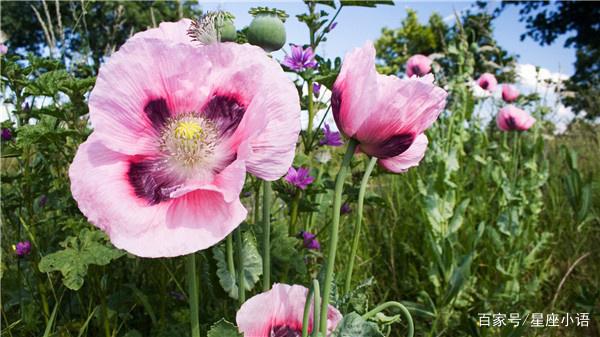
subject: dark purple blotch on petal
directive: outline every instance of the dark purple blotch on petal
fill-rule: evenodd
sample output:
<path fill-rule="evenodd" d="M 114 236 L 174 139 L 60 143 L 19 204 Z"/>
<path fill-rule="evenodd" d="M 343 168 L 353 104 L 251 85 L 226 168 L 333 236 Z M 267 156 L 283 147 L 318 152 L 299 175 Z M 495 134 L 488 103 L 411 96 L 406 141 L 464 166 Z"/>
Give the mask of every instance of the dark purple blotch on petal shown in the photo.
<path fill-rule="evenodd" d="M 275 326 L 271 328 L 270 337 L 299 337 L 301 336 L 301 332 L 284 325 L 279 325 L 281 326 Z"/>
<path fill-rule="evenodd" d="M 231 134 L 236 130 L 242 119 L 246 110 L 246 108 L 239 100 L 234 97 L 225 95 L 215 95 L 205 106 L 203 109 L 204 116 L 214 122 L 219 130 L 221 136 Z"/>
<path fill-rule="evenodd" d="M 130 167 L 127 174 L 129 181 L 135 192 L 136 196 L 147 201 L 149 205 L 154 205 L 170 199 L 170 193 L 179 187 L 180 183 L 174 176 L 164 169 L 162 164 L 159 160 L 153 159 L 144 159 L 130 162 Z"/>
<path fill-rule="evenodd" d="M 155 130 L 160 130 L 165 124 L 170 116 L 169 108 L 168 108 L 166 100 L 163 98 L 151 99 L 144 107 L 144 112 L 150 121 Z"/>
<path fill-rule="evenodd" d="M 399 155 L 407 150 L 412 144 L 415 138 L 413 134 L 409 133 L 404 134 L 400 134 L 392 136 L 380 143 L 374 146 L 370 147 L 367 153 L 380 159 L 385 159 L 393 157 Z"/>
<path fill-rule="evenodd" d="M 340 131 L 342 131 L 340 126 L 341 126 L 339 118 L 339 116 L 341 105 L 341 94 L 338 89 L 337 90 L 334 86 L 332 93 L 331 100 L 332 113 L 333 113 L 334 120 L 336 124 L 340 129 Z"/>
<path fill-rule="evenodd" d="M 514 117 L 511 116 L 506 119 L 506 123 L 509 129 L 512 130 L 516 130 L 517 128 L 516 122 L 514 118 Z"/>

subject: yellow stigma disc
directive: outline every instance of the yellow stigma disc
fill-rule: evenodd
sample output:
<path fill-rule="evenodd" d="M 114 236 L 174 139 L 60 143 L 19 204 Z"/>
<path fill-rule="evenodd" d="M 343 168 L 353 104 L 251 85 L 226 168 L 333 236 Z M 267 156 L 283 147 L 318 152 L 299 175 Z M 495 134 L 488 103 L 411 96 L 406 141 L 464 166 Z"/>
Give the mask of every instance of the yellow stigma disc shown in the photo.
<path fill-rule="evenodd" d="M 188 139 L 188 140 L 200 138 L 203 134 L 203 130 L 200 124 L 194 121 L 182 121 L 178 123 L 174 131 L 176 137 L 182 139 Z"/>

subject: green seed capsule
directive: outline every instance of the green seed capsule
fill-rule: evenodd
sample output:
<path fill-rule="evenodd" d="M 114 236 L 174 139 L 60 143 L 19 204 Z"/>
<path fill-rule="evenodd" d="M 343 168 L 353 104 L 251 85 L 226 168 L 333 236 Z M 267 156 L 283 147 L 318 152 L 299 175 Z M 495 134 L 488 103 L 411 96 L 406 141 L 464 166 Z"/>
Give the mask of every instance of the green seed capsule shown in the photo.
<path fill-rule="evenodd" d="M 286 41 L 286 34 L 284 25 L 281 19 L 277 15 L 268 13 L 261 13 L 256 15 L 249 27 L 247 33 L 248 43 L 259 46 L 268 52 L 276 51 L 282 48 Z"/>
<path fill-rule="evenodd" d="M 219 27 L 220 41 L 223 42 L 235 42 L 237 38 L 237 32 L 233 22 L 228 20 L 229 21 L 225 21 L 221 27 Z"/>

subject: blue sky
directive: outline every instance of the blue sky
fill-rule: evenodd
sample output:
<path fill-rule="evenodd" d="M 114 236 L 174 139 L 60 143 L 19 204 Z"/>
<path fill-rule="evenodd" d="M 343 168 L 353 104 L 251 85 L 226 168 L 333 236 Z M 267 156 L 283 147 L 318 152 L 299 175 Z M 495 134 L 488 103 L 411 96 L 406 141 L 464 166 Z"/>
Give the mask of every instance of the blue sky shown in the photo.
<path fill-rule="evenodd" d="M 437 12 L 443 17 L 450 17 L 455 11 L 459 12 L 469 7 L 472 3 L 465 1 L 410 1 L 408 2 L 399 2 L 394 6 L 380 6 L 376 8 L 348 7 L 343 9 L 337 19 L 338 25 L 329 36 L 329 40 L 319 47 L 318 52 L 327 57 L 343 56 L 346 52 L 355 47 L 361 46 L 366 40 L 375 40 L 380 34 L 382 27 L 397 28 L 406 14 L 406 8 L 413 8 L 424 23 L 433 12 Z M 519 55 L 519 63 L 533 64 L 546 68 L 552 72 L 559 72 L 570 75 L 574 72 L 573 63 L 575 59 L 575 50 L 563 48 L 564 36 L 552 45 L 542 47 L 530 39 L 521 41 L 519 37 L 525 30 L 525 24 L 519 22 L 518 9 L 510 5 L 495 22 L 495 36 L 500 45 L 513 54 Z M 222 9 L 232 12 L 236 17 L 236 26 L 239 28 L 249 24 L 252 18 L 247 12 L 250 7 L 267 5 L 285 10 L 291 16 L 286 23 L 286 30 L 288 34 L 288 41 L 299 44 L 308 43 L 308 31 L 305 26 L 296 19 L 295 15 L 305 12 L 306 6 L 300 1 L 274 1 L 262 2 L 240 1 L 224 1 L 220 2 L 203 2 L 202 7 L 206 10 Z M 320 6 L 324 9 L 330 11 L 330 7 Z M 281 58 L 281 54 L 276 54 L 276 58 Z"/>

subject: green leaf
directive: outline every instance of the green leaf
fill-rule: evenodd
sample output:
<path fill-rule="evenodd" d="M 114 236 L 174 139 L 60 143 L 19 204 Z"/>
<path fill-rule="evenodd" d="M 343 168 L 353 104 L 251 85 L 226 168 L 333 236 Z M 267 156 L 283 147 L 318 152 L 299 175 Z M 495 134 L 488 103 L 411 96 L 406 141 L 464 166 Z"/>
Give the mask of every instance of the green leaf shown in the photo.
<path fill-rule="evenodd" d="M 338 325 L 336 330 L 332 333 L 331 337 L 383 337 L 383 334 L 379 330 L 375 323 L 369 322 L 364 319 L 358 314 L 356 312 L 352 312 L 352 313 L 345 315 L 342 320 Z"/>
<path fill-rule="evenodd" d="M 242 337 L 242 334 L 239 333 L 237 328 L 233 324 L 229 322 L 224 319 L 220 319 L 217 323 L 213 324 L 208 332 L 207 337 Z"/>
<path fill-rule="evenodd" d="M 243 269 L 245 280 L 245 289 L 250 292 L 262 274 L 262 259 L 258 251 L 256 244 L 256 240 L 251 232 L 245 232 L 243 239 L 243 254 L 244 258 L 243 265 Z M 230 297 L 237 299 L 238 297 L 238 289 L 236 277 L 229 272 L 227 265 L 225 254 L 225 247 L 223 243 L 213 249 L 213 256 L 217 263 L 217 274 L 220 284 Z"/>
<path fill-rule="evenodd" d="M 113 260 L 125 255 L 125 252 L 114 248 L 107 243 L 107 237 L 103 232 L 93 230 L 83 229 L 77 237 L 69 237 L 60 244 L 64 249 L 50 254 L 43 257 L 39 264 L 39 271 L 46 273 L 56 271 L 60 271 L 63 277 L 63 282 L 66 287 L 73 290 L 79 290 L 83 284 L 87 271 L 89 265 L 107 265 Z"/>
<path fill-rule="evenodd" d="M 452 275 L 449 282 L 449 286 L 444 299 L 444 303 L 449 303 L 462 289 L 468 280 L 470 276 L 471 268 L 471 264 L 473 259 L 473 255 L 472 253 L 463 257 L 463 258 L 459 265 L 453 270 Z"/>
<path fill-rule="evenodd" d="M 352 6 L 369 7 L 373 8 L 377 6 L 378 5 L 394 5 L 394 2 L 391 0 L 342 0 L 340 1 L 342 6 Z"/>

